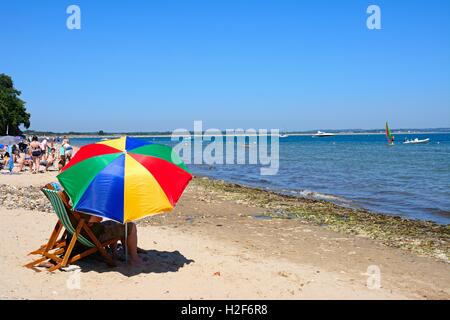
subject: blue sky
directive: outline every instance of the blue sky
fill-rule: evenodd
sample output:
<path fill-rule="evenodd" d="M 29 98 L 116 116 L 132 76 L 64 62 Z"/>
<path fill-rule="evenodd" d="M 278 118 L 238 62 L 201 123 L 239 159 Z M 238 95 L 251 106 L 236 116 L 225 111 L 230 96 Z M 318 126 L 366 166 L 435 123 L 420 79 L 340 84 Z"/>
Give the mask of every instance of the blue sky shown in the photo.
<path fill-rule="evenodd" d="M 206 128 L 279 128 L 283 130 L 294 130 L 360 128 L 381 128 L 388 119 L 393 127 L 450 127 L 450 0 L 373 1 L 229 0 L 74 1 L 54 0 L 25 1 L 17 0 L 0 3 L 0 71 L 12 75 L 32 115 L 32 129 L 63 131 L 147 131 L 192 128 L 194 120 L 203 120 Z M 382 14 L 382 30 L 368 30 L 366 26 L 366 9 L 371 4 L 379 4 Z M 75 3 L 81 7 L 81 30 L 67 30 L 66 25 L 66 7 Z"/>

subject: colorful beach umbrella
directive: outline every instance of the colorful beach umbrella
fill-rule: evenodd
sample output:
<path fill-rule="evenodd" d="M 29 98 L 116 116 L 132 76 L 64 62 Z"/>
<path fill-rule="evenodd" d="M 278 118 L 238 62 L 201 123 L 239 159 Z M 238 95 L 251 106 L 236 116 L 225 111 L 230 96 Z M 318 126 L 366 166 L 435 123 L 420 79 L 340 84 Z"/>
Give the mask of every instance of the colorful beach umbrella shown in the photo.
<path fill-rule="evenodd" d="M 111 219 L 121 223 L 130 222 L 151 215 L 169 211 L 173 209 L 192 177 L 189 171 L 178 155 L 167 145 L 157 144 L 134 138 L 123 137 L 118 139 L 103 141 L 82 147 L 67 164 L 57 178 L 71 199 L 75 210 Z"/>

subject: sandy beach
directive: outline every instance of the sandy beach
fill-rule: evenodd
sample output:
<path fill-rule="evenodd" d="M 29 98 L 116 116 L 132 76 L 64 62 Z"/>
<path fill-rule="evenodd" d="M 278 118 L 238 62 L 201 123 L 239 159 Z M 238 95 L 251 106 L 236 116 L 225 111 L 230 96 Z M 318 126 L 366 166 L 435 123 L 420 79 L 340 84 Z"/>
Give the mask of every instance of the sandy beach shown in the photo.
<path fill-rule="evenodd" d="M 388 217 L 381 220 L 368 221 L 365 227 L 355 228 L 363 222 L 338 224 L 330 218 L 335 214 L 355 216 L 373 214 L 341 208 L 326 202 L 287 198 L 263 191 L 245 188 L 205 178 L 195 178 L 173 212 L 144 219 L 138 223 L 139 246 L 148 252 L 141 255 L 146 264 L 140 268 L 130 268 L 121 260 L 117 268 L 109 268 L 97 257 L 83 259 L 73 271 L 37 272 L 21 267 L 33 258 L 27 254 L 47 240 L 56 221 L 56 217 L 44 196 L 39 191 L 39 187 L 48 182 L 56 181 L 56 172 L 43 174 L 0 175 L 0 299 L 446 299 L 450 299 L 449 228 L 431 224 L 411 222 L 425 239 L 419 239 L 412 227 L 409 236 L 396 226 L 398 219 Z M 327 222 L 319 223 L 307 215 L 285 216 L 294 204 L 304 206 L 316 219 L 330 213 Z M 403 245 L 392 246 L 393 239 L 386 236 L 389 231 L 388 225 L 398 230 L 398 239 L 403 239 Z M 380 287 L 371 285 L 369 272 L 375 267 L 380 269 Z M 373 228 L 374 223 L 384 223 L 386 234 L 363 232 Z M 423 240 L 433 249 L 425 251 L 420 244 Z M 280 203 L 285 207 L 282 215 L 279 208 Z"/>

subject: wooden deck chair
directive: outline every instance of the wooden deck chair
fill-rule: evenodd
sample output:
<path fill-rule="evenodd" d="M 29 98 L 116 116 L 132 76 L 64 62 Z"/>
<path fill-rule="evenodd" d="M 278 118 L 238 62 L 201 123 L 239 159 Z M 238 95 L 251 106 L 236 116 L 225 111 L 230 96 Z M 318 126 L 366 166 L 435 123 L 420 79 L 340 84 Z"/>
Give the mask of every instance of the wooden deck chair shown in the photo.
<path fill-rule="evenodd" d="M 39 271 L 35 267 L 42 262 L 49 261 L 56 264 L 47 271 L 51 272 L 66 266 L 94 253 L 99 252 L 110 266 L 115 266 L 112 257 L 106 252 L 105 247 L 114 243 L 122 239 L 118 238 L 112 239 L 104 243 L 100 242 L 91 230 L 80 213 L 72 211 L 67 201 L 63 196 L 62 191 L 51 190 L 51 186 L 47 185 L 42 190 L 50 201 L 57 216 L 58 220 L 50 237 L 47 243 L 43 245 L 38 249 L 29 254 L 40 254 L 42 257 L 27 264 L 24 266 Z M 87 248 L 86 250 L 73 256 L 71 256 L 74 247 L 77 241 Z M 75 226 L 71 222 L 69 215 L 70 213 L 77 222 Z M 82 229 L 88 237 L 88 239 L 81 234 Z M 68 234 L 72 235 L 70 242 L 68 244 Z M 60 232 L 64 229 L 62 236 L 58 239 Z"/>

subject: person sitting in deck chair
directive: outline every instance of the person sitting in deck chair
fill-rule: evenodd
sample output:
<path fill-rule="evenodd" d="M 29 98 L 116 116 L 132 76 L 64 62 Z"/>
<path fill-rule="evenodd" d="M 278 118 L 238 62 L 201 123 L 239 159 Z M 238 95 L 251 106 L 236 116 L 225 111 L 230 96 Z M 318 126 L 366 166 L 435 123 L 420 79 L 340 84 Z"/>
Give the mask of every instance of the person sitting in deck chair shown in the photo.
<path fill-rule="evenodd" d="M 123 245 L 125 244 L 125 226 L 112 220 L 103 221 L 101 217 L 86 214 L 78 212 L 80 214 L 84 217 L 88 225 L 99 241 L 103 243 L 115 238 L 120 238 Z M 134 223 L 131 222 L 127 224 L 127 246 L 130 264 L 134 266 L 138 266 L 142 264 L 142 262 L 138 254 L 139 249 L 137 245 L 137 229 Z M 69 198 L 65 192 L 62 192 L 65 204 L 69 204 Z M 109 247 L 111 247 L 113 254 L 113 258 L 116 258 L 115 254 L 117 246 L 117 243 Z M 75 220 L 71 222 L 75 224 Z"/>
<path fill-rule="evenodd" d="M 103 221 L 103 219 L 99 217 L 91 216 L 91 217 L 88 223 L 94 233 L 98 238 L 100 242 L 105 242 L 116 237 L 120 237 L 123 245 L 125 242 L 125 226 L 121 224 L 114 221 L 110 220 Z M 142 262 L 138 254 L 139 249 L 137 245 L 137 230 L 136 226 L 133 222 L 127 223 L 127 247 L 131 265 L 138 266 L 142 264 Z M 115 254 L 117 245 L 117 243 L 111 247 L 113 253 L 113 257 L 116 258 Z"/>

